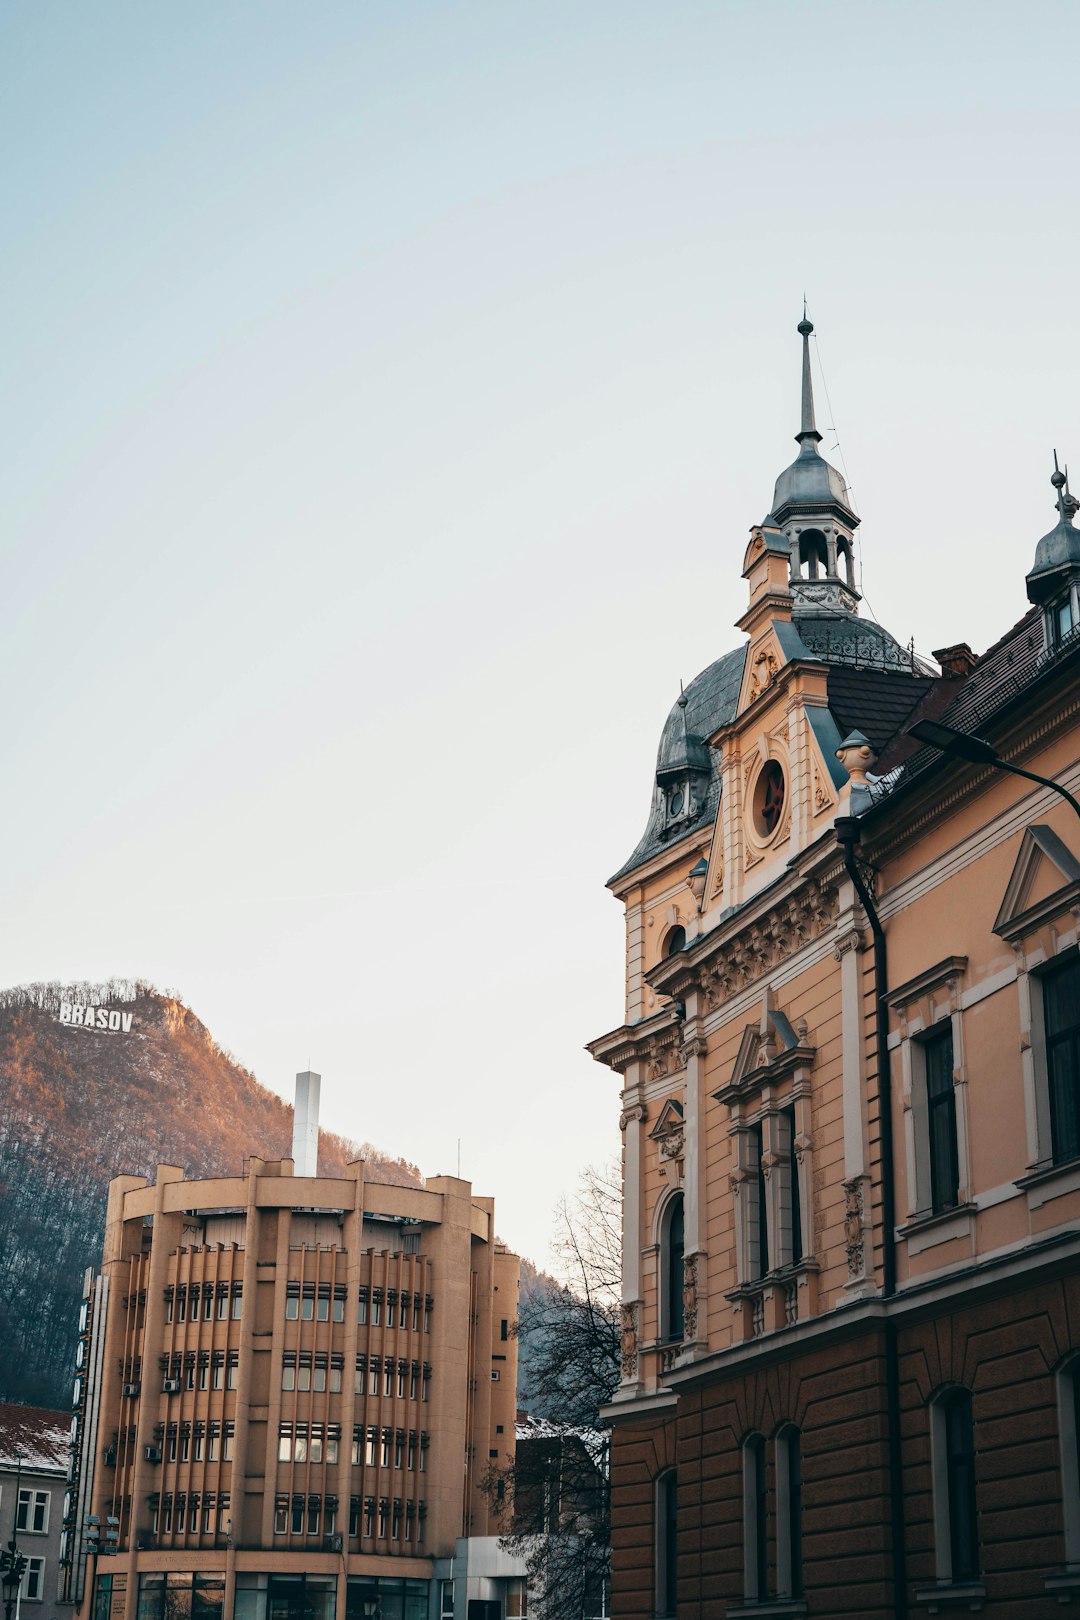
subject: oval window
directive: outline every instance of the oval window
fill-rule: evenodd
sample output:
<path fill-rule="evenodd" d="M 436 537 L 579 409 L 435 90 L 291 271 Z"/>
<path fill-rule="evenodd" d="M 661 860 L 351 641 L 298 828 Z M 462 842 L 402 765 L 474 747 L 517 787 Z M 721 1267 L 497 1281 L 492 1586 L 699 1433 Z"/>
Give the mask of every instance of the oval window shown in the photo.
<path fill-rule="evenodd" d="M 754 795 L 754 815 L 758 834 L 764 837 L 770 837 L 778 827 L 783 813 L 786 794 L 786 784 L 783 769 L 776 761 L 769 761 L 759 774 Z"/>

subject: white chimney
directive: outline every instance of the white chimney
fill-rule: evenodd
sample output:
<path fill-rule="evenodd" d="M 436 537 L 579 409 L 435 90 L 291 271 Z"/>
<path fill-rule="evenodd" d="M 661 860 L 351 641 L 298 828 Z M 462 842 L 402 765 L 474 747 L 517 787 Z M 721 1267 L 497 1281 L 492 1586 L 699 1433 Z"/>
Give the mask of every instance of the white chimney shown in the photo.
<path fill-rule="evenodd" d="M 318 1172 L 318 1146 L 321 1075 L 310 1070 L 296 1074 L 292 1155 L 295 1175 L 315 1177 Z"/>

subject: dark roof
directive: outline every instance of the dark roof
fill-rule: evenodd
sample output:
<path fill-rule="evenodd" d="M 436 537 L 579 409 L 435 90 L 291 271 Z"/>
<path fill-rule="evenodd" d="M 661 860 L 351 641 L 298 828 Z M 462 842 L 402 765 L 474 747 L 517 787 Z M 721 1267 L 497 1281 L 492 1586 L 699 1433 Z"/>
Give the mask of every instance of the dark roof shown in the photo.
<path fill-rule="evenodd" d="M 685 690 L 685 711 L 677 700 L 667 717 L 658 749 L 657 768 L 661 769 L 677 750 L 685 729 L 696 738 L 707 738 L 733 718 L 741 685 L 746 648 L 740 647 L 720 657 L 693 680 Z M 654 777 L 652 801 L 646 829 L 631 856 L 608 881 L 612 883 L 663 850 L 673 837 L 684 835 L 715 820 L 719 801 L 721 780 L 718 755 L 710 754 L 708 787 L 704 802 L 695 818 L 679 821 L 673 829 L 665 829 L 664 796 Z"/>
<path fill-rule="evenodd" d="M 828 675 L 828 702 L 841 734 L 856 730 L 863 731 L 879 756 L 929 691 L 937 684 L 931 677 L 900 671 L 831 666 Z"/>
<path fill-rule="evenodd" d="M 24 1473 L 66 1470 L 69 1458 L 70 1414 L 47 1409 L 9 1403 L 0 1403 L 0 1466 L 16 1468 L 16 1452 L 22 1452 Z"/>
<path fill-rule="evenodd" d="M 964 681 L 940 682 L 929 703 L 925 699 L 921 710 L 957 730 L 978 734 L 989 727 L 999 714 L 1045 674 L 1065 662 L 1075 662 L 1080 655 L 1080 634 L 1076 634 L 1058 649 L 1045 650 L 1040 610 L 1034 607 L 979 659 Z M 871 803 L 879 803 L 943 760 L 939 750 L 899 737 L 884 761 L 879 760 L 877 769 L 889 778 L 871 789 Z M 937 701 L 946 689 L 951 694 L 945 704 Z"/>

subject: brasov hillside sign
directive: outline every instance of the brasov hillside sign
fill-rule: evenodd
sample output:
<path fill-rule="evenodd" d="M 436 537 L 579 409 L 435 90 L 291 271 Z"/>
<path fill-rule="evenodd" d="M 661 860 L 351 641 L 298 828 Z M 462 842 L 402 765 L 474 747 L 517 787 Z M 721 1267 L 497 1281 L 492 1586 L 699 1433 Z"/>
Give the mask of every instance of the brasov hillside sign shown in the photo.
<path fill-rule="evenodd" d="M 112 1032 L 131 1033 L 134 1014 L 90 1004 L 60 1001 L 59 1021 L 63 1024 Z"/>

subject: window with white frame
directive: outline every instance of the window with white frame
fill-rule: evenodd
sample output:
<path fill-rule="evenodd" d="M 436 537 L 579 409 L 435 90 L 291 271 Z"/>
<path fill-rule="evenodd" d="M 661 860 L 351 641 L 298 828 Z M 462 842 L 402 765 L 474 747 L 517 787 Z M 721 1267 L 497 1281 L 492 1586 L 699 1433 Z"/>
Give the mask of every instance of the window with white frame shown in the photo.
<path fill-rule="evenodd" d="M 42 1556 L 30 1556 L 28 1560 L 20 1595 L 20 1600 L 32 1602 L 42 1602 L 44 1597 L 46 1559 Z"/>
<path fill-rule="evenodd" d="M 979 1543 L 976 1486 L 973 1400 L 969 1390 L 958 1386 L 943 1390 L 931 1403 L 931 1449 L 936 1569 L 939 1583 L 964 1584 L 979 1579 Z"/>
<path fill-rule="evenodd" d="M 50 1501 L 51 1493 L 46 1490 L 37 1490 L 33 1488 L 20 1488 L 18 1498 L 16 1521 L 17 1531 L 33 1534 L 44 1534 L 48 1532 Z"/>
<path fill-rule="evenodd" d="M 657 1617 L 673 1617 L 677 1615 L 678 1595 L 677 1549 L 678 1529 L 677 1477 L 675 1469 L 669 1469 L 658 1476 L 655 1487 L 654 1524 L 655 1554 L 655 1609 Z"/>

